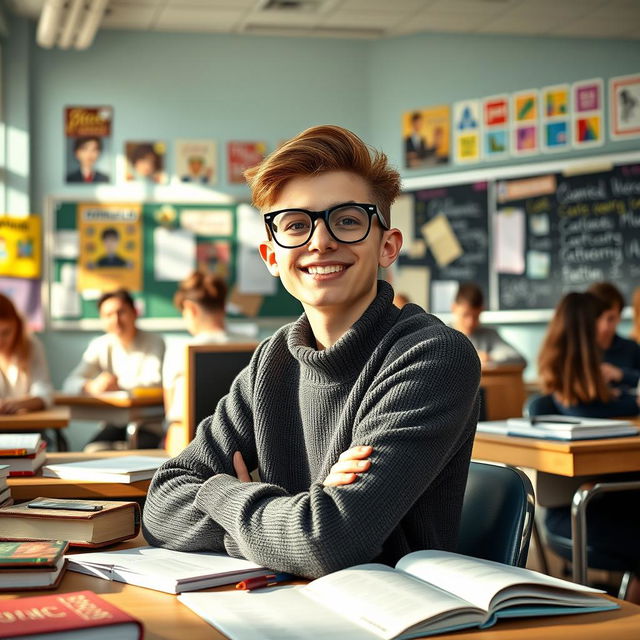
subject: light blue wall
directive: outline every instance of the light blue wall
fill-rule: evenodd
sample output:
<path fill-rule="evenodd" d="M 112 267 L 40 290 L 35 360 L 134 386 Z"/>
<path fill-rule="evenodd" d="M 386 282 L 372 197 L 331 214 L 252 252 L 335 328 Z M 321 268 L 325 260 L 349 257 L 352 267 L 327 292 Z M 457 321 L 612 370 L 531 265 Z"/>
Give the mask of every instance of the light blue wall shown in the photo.
<path fill-rule="evenodd" d="M 640 47 L 636 41 L 523 38 L 492 36 L 417 35 L 378 41 L 272 38 L 223 35 L 178 34 L 101 31 L 92 47 L 84 52 L 39 49 L 35 44 L 35 25 L 13 18 L 10 50 L 20 52 L 21 59 L 3 63 L 17 70 L 7 82 L 14 95 L 13 110 L 15 121 L 27 127 L 31 138 L 32 172 L 24 187 L 30 191 L 32 210 L 41 211 L 45 195 L 93 196 L 93 187 L 74 187 L 63 185 L 63 106 L 74 104 L 109 104 L 115 108 L 113 143 L 118 152 L 126 139 L 161 138 L 171 143 L 178 137 L 208 137 L 219 140 L 220 190 L 241 198 L 248 197 L 247 188 L 227 185 L 223 143 L 231 139 L 264 139 L 270 147 L 306 127 L 330 121 L 351 128 L 375 146 L 383 148 L 397 166 L 401 167 L 400 119 L 403 111 L 427 105 L 595 77 L 605 77 L 640 71 Z M 44 336 L 55 382 L 59 385 L 94 333 L 60 332 Z M 504 325 L 504 336 L 519 346 L 532 363 L 545 328 L 541 325 Z M 595 152 L 637 150 L 638 143 L 613 143 Z M 420 174 L 402 169 L 404 177 Z"/>

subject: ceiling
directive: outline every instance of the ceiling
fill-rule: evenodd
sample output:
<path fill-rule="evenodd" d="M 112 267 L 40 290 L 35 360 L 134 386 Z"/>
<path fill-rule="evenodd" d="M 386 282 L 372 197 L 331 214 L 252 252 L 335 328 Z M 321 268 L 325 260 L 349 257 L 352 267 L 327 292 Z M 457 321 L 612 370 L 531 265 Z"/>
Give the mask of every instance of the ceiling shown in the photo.
<path fill-rule="evenodd" d="M 531 36 L 618 38 L 640 39 L 640 0 L 109 0 L 107 9 L 99 28 L 175 32 L 193 32 L 361 38 L 378 38 L 423 32 L 497 34 Z M 37 19 L 46 0 L 10 0 L 6 3 L 15 13 Z"/>

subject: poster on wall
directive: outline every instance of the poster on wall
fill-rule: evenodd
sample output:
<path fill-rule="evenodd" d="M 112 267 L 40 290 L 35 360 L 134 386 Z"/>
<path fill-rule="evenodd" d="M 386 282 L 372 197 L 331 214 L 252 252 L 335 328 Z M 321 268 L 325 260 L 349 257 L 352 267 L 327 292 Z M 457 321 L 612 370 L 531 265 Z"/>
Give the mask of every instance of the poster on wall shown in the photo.
<path fill-rule="evenodd" d="M 140 203 L 122 204 L 108 203 L 110 204 L 78 204 L 79 253 L 77 283 L 79 291 L 107 291 L 122 287 L 132 291 L 140 291 L 142 287 L 142 262 L 143 258 L 141 226 L 142 209 Z"/>
<path fill-rule="evenodd" d="M 609 124 L 609 135 L 612 140 L 622 140 L 640 137 L 640 74 L 612 77 L 609 82 L 610 109 Z"/>
<path fill-rule="evenodd" d="M 453 110 L 454 152 L 455 162 L 459 164 L 477 162 L 480 160 L 481 125 L 481 109 L 479 100 L 467 100 L 454 103 Z"/>
<path fill-rule="evenodd" d="M 4 215 L 0 217 L 0 275 L 21 278 L 39 278 L 41 274 L 41 216 L 16 217 Z"/>
<path fill-rule="evenodd" d="M 530 89 L 512 94 L 511 106 L 512 122 L 512 153 L 519 156 L 535 154 L 539 152 L 539 145 L 538 141 L 539 135 L 539 98 L 537 89 Z"/>
<path fill-rule="evenodd" d="M 253 141 L 231 141 L 227 143 L 227 152 L 228 182 L 234 184 L 242 184 L 246 182 L 243 174 L 245 170 L 256 165 L 262 161 L 266 155 L 266 143 Z"/>
<path fill-rule="evenodd" d="M 602 145 L 604 141 L 603 105 L 604 98 L 603 91 L 603 82 L 601 78 L 577 82 L 572 85 L 572 113 L 573 117 L 572 124 L 572 143 L 575 148 L 588 148 Z"/>
<path fill-rule="evenodd" d="M 216 150 L 216 143 L 212 140 L 187 140 L 181 139 L 176 141 L 175 149 L 176 157 L 176 173 L 180 182 L 186 183 L 210 185 L 217 183 Z"/>
<path fill-rule="evenodd" d="M 402 119 L 402 129 L 405 164 L 406 168 L 418 168 L 448 164 L 450 155 L 450 110 L 448 105 L 441 105 L 405 112 Z"/>
<path fill-rule="evenodd" d="M 64 112 L 66 145 L 65 168 L 65 181 L 69 184 L 84 184 L 107 183 L 111 182 L 112 162 L 112 143 L 111 138 L 113 115 L 113 108 L 109 106 L 92 107 L 74 106 L 65 108 Z"/>
<path fill-rule="evenodd" d="M 570 125 L 570 109 L 569 105 L 570 95 L 570 88 L 567 84 L 544 87 L 541 91 L 541 108 L 542 112 L 541 135 L 541 142 L 542 150 L 546 152 L 555 152 L 568 150 L 571 146 Z"/>
<path fill-rule="evenodd" d="M 485 160 L 494 160 L 501 159 L 509 155 L 509 98 L 507 95 L 497 95 L 485 98 L 482 102 L 482 155 Z"/>
<path fill-rule="evenodd" d="M 166 165 L 165 159 L 166 153 L 166 144 L 161 141 L 127 141 L 125 145 L 126 168 L 125 177 L 125 181 L 136 181 L 151 184 L 166 184 L 167 180 Z"/>

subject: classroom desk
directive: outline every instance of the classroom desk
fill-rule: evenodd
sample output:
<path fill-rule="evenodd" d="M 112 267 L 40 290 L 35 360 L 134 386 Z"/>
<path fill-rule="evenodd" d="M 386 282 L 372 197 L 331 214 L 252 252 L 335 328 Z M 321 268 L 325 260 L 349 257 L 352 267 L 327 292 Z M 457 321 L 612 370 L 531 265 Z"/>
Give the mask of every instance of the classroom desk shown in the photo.
<path fill-rule="evenodd" d="M 501 365 L 497 366 L 486 366 L 482 367 L 480 386 L 484 393 L 485 412 L 487 420 L 500 420 L 512 417 L 521 416 L 526 397 L 522 374 L 524 369 L 524 365 Z"/>
<path fill-rule="evenodd" d="M 530 468 L 537 471 L 567 477 L 622 473 L 640 471 L 640 436 L 587 440 L 566 442 L 477 432 L 475 437 L 472 455 L 475 459 L 506 463 L 515 466 Z M 594 489 L 576 491 L 573 498 L 572 521 L 573 558 L 572 556 L 573 578 L 575 582 L 586 583 L 587 562 L 586 557 L 586 526 L 585 517 L 586 505 L 593 495 Z"/>
<path fill-rule="evenodd" d="M 55 430 L 56 438 L 56 444 L 59 451 L 68 451 L 68 445 L 62 430 L 68 426 L 70 419 L 70 412 L 68 408 L 64 407 L 54 407 L 47 410 L 18 414 L 8 415 L 0 415 L 0 433 L 5 432 L 34 432 L 49 429 Z"/>
<path fill-rule="evenodd" d="M 178 601 L 177 596 L 135 586 L 104 580 L 75 572 L 67 571 L 56 591 L 38 591 L 6 593 L 0 594 L 1 599 L 77 591 L 89 589 L 144 623 L 144 640 L 224 640 L 225 636 Z M 566 640 L 567 635 L 584 640 L 637 640 L 640 627 L 640 607 L 627 602 L 617 601 L 621 605 L 620 609 L 608 612 L 524 619 L 517 621 L 503 620 L 489 630 L 472 630 L 429 637 L 456 640 L 539 640 L 543 637 L 547 640 Z M 230 587 L 221 587 L 210 591 L 224 590 Z"/>
<path fill-rule="evenodd" d="M 141 426 L 148 422 L 156 422 L 163 419 L 164 413 L 162 390 L 158 389 L 148 395 L 143 395 L 139 397 L 132 397 L 122 392 L 108 393 L 98 396 L 79 395 L 60 393 L 56 393 L 54 399 L 56 405 L 64 405 L 70 407 L 72 420 L 81 420 L 100 421 L 115 424 L 126 424 L 127 440 L 131 449 L 135 449 L 137 445 L 137 434 Z"/>
<path fill-rule="evenodd" d="M 145 480 L 128 484 L 124 483 L 112 483 L 83 480 L 75 480 L 43 477 L 40 470 L 35 476 L 11 477 L 7 479 L 13 499 L 17 502 L 29 500 L 39 497 L 56 498 L 113 499 L 131 499 L 142 498 L 146 496 L 150 480 Z M 151 449 L 149 450 L 107 451 L 91 454 L 79 452 L 56 453 L 48 454 L 45 464 L 50 464 L 88 460 L 127 455 L 166 456 L 166 452 L 161 449 Z"/>

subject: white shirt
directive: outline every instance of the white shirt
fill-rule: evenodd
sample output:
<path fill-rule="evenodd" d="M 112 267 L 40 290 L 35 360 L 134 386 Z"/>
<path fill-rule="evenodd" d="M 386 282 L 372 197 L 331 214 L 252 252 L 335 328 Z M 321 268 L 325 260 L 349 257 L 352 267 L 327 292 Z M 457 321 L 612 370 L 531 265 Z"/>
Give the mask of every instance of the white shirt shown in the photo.
<path fill-rule="evenodd" d="M 126 349 L 117 337 L 111 334 L 106 334 L 92 340 L 83 354 L 81 361 L 65 380 L 63 387 L 65 392 L 80 394 L 85 383 L 96 378 L 101 372 L 109 372 L 116 376 L 120 389 L 130 390 L 136 387 L 148 387 L 161 386 L 162 363 L 165 350 L 164 340 L 160 336 L 138 329 L 132 344 Z"/>
<path fill-rule="evenodd" d="M 50 378 L 44 349 L 40 341 L 34 336 L 30 336 L 31 348 L 27 371 L 21 371 L 15 359 L 10 361 L 5 371 L 0 370 L 0 398 L 5 399 L 24 399 L 30 397 L 40 398 L 44 403 L 46 409 L 53 404 L 53 388 Z"/>

